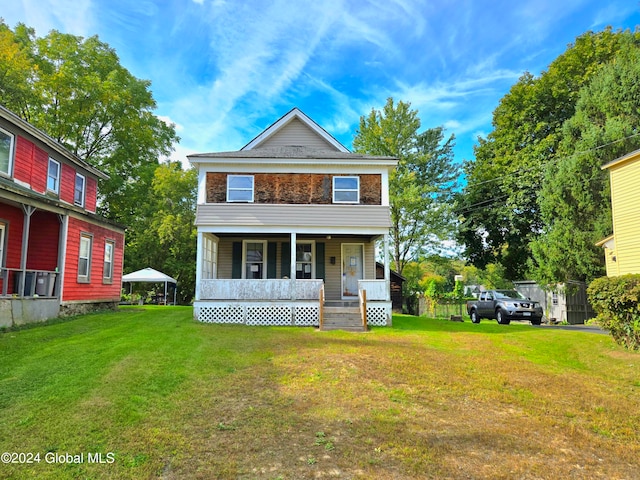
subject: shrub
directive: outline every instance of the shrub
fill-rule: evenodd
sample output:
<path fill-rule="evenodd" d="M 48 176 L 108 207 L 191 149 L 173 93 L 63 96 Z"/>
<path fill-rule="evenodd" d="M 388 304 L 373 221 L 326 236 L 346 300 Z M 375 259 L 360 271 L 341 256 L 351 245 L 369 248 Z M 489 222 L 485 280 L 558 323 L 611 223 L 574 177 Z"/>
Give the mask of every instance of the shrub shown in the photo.
<path fill-rule="evenodd" d="M 596 322 L 602 327 L 608 330 L 617 343 L 631 350 L 640 350 L 640 275 L 635 274 L 616 277 L 604 277 L 594 280 L 587 289 L 589 300 L 597 314 Z"/>

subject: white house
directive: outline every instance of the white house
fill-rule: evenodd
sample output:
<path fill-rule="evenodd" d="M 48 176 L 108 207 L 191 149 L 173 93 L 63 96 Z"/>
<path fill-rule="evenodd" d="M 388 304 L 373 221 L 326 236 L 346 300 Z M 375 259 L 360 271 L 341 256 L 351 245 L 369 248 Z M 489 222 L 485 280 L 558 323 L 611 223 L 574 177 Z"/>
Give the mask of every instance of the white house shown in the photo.
<path fill-rule="evenodd" d="M 238 151 L 195 154 L 187 157 L 198 170 L 197 241 L 197 264 L 194 316 L 202 322 L 244 323 L 250 325 L 313 325 L 325 327 L 339 316 L 344 327 L 353 313 L 352 323 L 364 322 L 370 325 L 391 325 L 391 312 L 389 258 L 384 258 L 384 279 L 376 280 L 376 241 L 383 241 L 383 252 L 388 252 L 390 220 L 388 185 L 390 172 L 398 162 L 396 158 L 353 154 L 299 109 L 294 108 Z"/>

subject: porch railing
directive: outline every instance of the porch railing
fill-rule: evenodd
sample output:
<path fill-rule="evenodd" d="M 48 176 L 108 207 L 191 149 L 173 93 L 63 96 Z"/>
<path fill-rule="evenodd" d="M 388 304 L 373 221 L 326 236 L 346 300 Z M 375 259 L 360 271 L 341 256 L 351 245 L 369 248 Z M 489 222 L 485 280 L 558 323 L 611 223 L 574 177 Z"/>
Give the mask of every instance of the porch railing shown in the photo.
<path fill-rule="evenodd" d="M 0 296 L 7 297 L 7 296 L 23 298 L 26 297 L 34 297 L 57 298 L 60 272 L 43 270 L 7 268 L 4 267 L 0 269 Z"/>
<path fill-rule="evenodd" d="M 358 285 L 359 291 L 366 290 L 367 294 L 367 298 L 371 301 L 389 301 L 389 293 L 387 289 L 387 284 L 385 280 L 359 280 Z"/>
<path fill-rule="evenodd" d="M 200 300 L 317 300 L 324 281 L 320 279 L 203 279 L 200 286 Z"/>

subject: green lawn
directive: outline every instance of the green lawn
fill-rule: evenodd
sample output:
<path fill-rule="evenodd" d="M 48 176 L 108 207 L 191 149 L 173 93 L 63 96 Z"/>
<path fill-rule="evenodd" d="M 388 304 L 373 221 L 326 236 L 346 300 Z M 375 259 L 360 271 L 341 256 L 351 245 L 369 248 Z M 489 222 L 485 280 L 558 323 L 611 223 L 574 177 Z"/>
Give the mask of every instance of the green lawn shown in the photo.
<path fill-rule="evenodd" d="M 312 328 L 252 327 L 194 323 L 190 307 L 146 307 L 83 317 L 28 329 L 0 333 L 0 452 L 32 453 L 31 464 L 0 463 L 0 478 L 177 478 L 266 479 L 343 478 L 401 479 L 426 478 L 512 479 L 569 478 L 633 479 L 640 473 L 640 355 L 624 351 L 605 335 L 518 325 L 500 326 L 487 320 L 477 325 L 394 315 L 394 328 L 375 328 L 370 333 L 319 332 Z"/>

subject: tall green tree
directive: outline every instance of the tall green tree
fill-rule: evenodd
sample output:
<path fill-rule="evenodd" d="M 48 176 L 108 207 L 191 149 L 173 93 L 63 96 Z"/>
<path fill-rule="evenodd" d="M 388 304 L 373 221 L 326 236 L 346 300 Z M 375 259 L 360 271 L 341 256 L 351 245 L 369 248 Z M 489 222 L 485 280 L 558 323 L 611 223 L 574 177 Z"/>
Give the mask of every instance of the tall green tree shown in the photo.
<path fill-rule="evenodd" d="M 612 233 L 609 183 L 608 172 L 601 170 L 603 165 L 640 147 L 640 47 L 631 41 L 620 49 L 615 58 L 596 73 L 588 84 L 581 89 L 575 113 L 563 126 L 561 143 L 556 161 L 548 164 L 539 200 L 542 219 L 545 225 L 543 234 L 532 243 L 534 266 L 534 274 L 539 282 L 548 283 L 562 282 L 571 279 L 589 281 L 605 273 L 603 251 L 594 243 Z"/>
<path fill-rule="evenodd" d="M 197 173 L 195 169 L 183 170 L 180 162 L 166 162 L 158 166 L 154 172 L 151 190 L 147 192 L 147 200 L 145 204 L 145 214 L 141 217 L 139 227 L 128 232 L 127 259 L 127 271 L 133 271 L 150 266 L 164 272 L 176 279 L 178 283 L 178 302 L 187 304 L 192 300 L 195 290 L 196 234 L 195 219 L 197 188 Z"/>
<path fill-rule="evenodd" d="M 0 22 L 0 74 L 6 81 L 0 89 L 0 102 L 64 145 L 72 152 L 110 175 L 110 179 L 101 183 L 99 209 L 105 216 L 133 227 L 150 186 L 159 158 L 168 156 L 178 138 L 172 125 L 168 125 L 153 114 L 157 105 L 150 90 L 150 82 L 136 78 L 122 66 L 115 51 L 95 36 L 86 39 L 54 31 L 39 39 L 33 30 L 20 23 L 13 32 L 5 23 Z"/>
<path fill-rule="evenodd" d="M 453 161 L 454 135 L 445 140 L 443 127 L 438 127 L 419 132 L 421 125 L 417 110 L 412 110 L 409 103 L 399 101 L 396 105 L 390 97 L 381 111 L 373 109 L 368 116 L 362 116 L 353 144 L 356 152 L 374 155 L 396 156 L 399 160 L 397 168 L 390 174 L 389 182 L 391 221 L 391 239 L 392 257 L 397 271 L 401 274 L 407 262 L 427 252 L 438 251 L 443 241 L 452 237 L 453 221 L 450 209 L 450 200 L 456 185 L 458 170 Z"/>
<path fill-rule="evenodd" d="M 508 278 L 515 280 L 527 274 L 531 252 L 530 243 L 543 232 L 544 222 L 541 216 L 538 197 L 545 173 L 545 166 L 554 161 L 563 137 L 563 124 L 574 115 L 581 88 L 629 43 L 636 44 L 640 43 L 640 33 L 606 30 L 597 33 L 588 32 L 581 36 L 538 77 L 526 73 L 501 100 L 493 115 L 493 131 L 475 147 L 475 160 L 464 163 L 464 168 L 467 184 L 457 201 L 457 209 L 461 222 L 457 240 L 465 246 L 465 254 L 476 266 L 483 267 L 491 262 L 503 264 Z"/>

